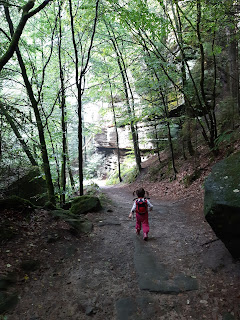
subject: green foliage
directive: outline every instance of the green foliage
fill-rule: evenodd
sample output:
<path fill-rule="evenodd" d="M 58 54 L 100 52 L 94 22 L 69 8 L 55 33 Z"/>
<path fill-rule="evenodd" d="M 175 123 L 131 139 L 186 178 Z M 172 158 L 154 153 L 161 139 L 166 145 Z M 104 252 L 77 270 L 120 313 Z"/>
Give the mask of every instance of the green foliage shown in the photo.
<path fill-rule="evenodd" d="M 130 183 L 134 182 L 137 177 L 139 173 L 137 168 L 133 159 L 134 155 L 130 154 L 121 165 L 121 173 L 122 181 L 125 183 Z M 109 174 L 107 181 L 107 185 L 110 185 L 119 183 L 118 171 L 116 170 L 113 172 Z"/>
<path fill-rule="evenodd" d="M 113 124 L 110 117 L 112 97 L 116 114 L 117 127 L 128 126 L 131 121 L 135 124 L 143 123 L 148 128 L 156 124 L 157 132 L 148 131 L 141 142 L 151 141 L 154 147 L 163 150 L 167 144 L 166 120 L 171 123 L 171 133 L 175 140 L 174 147 L 179 145 L 178 129 L 174 127 L 174 120 L 167 118 L 165 107 L 170 111 L 187 101 L 192 105 L 187 111 L 189 117 L 194 117 L 209 138 L 211 131 L 208 119 L 215 116 L 217 110 L 217 129 L 220 133 L 215 141 L 217 147 L 229 142 L 234 136 L 234 132 L 239 122 L 234 97 L 224 99 L 225 94 L 231 96 L 230 83 L 231 71 L 229 52 L 232 41 L 239 42 L 239 34 L 234 32 L 237 27 L 237 17 L 234 13 L 232 1 L 201 1 L 200 40 L 197 34 L 197 10 L 196 1 L 156 1 L 130 0 L 124 4 L 116 0 L 107 0 L 100 3 L 97 28 L 93 48 L 88 57 L 88 47 L 91 37 L 93 21 L 95 16 L 95 1 L 82 2 L 72 1 L 74 15 L 73 19 L 79 62 L 78 71 L 90 56 L 89 72 L 84 74 L 85 91 L 82 85 L 83 119 L 94 105 L 103 105 L 100 119 L 95 126 L 92 121 L 84 120 L 83 135 L 87 141 L 87 160 L 84 173 L 86 179 L 95 178 L 102 163 L 102 157 L 91 148 L 91 138 L 105 126 Z M 61 96 L 58 54 L 59 32 L 58 7 L 56 3 L 31 19 L 24 29 L 19 46 L 41 117 L 54 184 L 57 192 L 62 158 Z M 15 55 L 7 67 L 1 74 L 0 83 L 1 97 L 10 107 L 8 111 L 14 119 L 22 136 L 39 164 L 42 165 L 39 135 L 37 124 Z M 75 163 L 78 156 L 77 90 L 75 86 L 75 74 L 76 70 L 74 48 L 72 40 L 69 5 L 66 1 L 61 7 L 62 40 L 61 56 L 62 60 L 65 86 L 67 134 L 70 163 Z M 28 161 L 19 142 L 8 123 L 2 118 L 1 123 L 1 144 L 2 158 L 1 168 L 12 168 L 16 170 L 28 166 Z M 112 43 L 114 37 L 124 62 L 124 71 L 128 74 L 134 101 L 131 100 L 130 88 L 128 88 L 129 101 L 133 112 L 130 118 L 127 109 L 126 99 L 115 49 Z M 207 116 L 201 84 L 201 55 L 200 44 L 203 44 L 204 58 L 204 90 L 210 107 Z M 25 0 L 16 0 L 13 6 L 9 6 L 14 26 L 18 24 L 20 13 L 19 8 L 25 4 Z M 138 175 L 135 168 L 124 163 L 122 167 L 124 181 L 131 181 Z M 4 34 L 0 41 L 1 55 L 10 42 Z M 9 33 L 8 24 L 3 13 L 1 27 L 5 33 Z M 184 124 L 188 119 L 182 118 L 183 125 L 182 138 L 188 137 L 188 127 Z M 216 89 L 214 79 L 214 58 L 217 64 Z M 109 179 L 118 182 L 118 175 L 116 171 Z M 70 186 L 67 186 L 67 195 L 71 192 Z"/>
<path fill-rule="evenodd" d="M 233 136 L 234 132 L 232 130 L 228 130 L 226 131 L 225 131 L 219 135 L 217 139 L 215 141 L 216 148 L 219 148 L 222 144 L 226 142 L 230 142 Z"/>
<path fill-rule="evenodd" d="M 161 179 L 165 176 L 164 171 L 164 165 L 163 163 L 159 163 L 156 165 L 154 165 L 149 168 L 148 172 L 150 181 L 155 182 L 159 181 Z"/>
<path fill-rule="evenodd" d="M 96 196 L 98 197 L 102 206 L 106 205 L 111 201 L 103 192 L 102 193 L 100 188 L 96 183 L 92 182 L 91 184 L 86 186 L 85 190 L 85 194 L 87 195 Z"/>
<path fill-rule="evenodd" d="M 97 195 L 99 193 L 100 189 L 98 185 L 96 183 L 92 182 L 91 184 L 86 186 L 85 190 L 85 194 L 88 195 Z"/>
<path fill-rule="evenodd" d="M 93 149 L 88 150 L 87 156 L 87 160 L 84 167 L 84 176 L 86 180 L 90 180 L 98 177 L 98 173 L 101 168 L 102 168 L 102 164 L 104 160 L 104 156 L 101 154 L 97 153 L 95 149 L 91 148 Z"/>
<path fill-rule="evenodd" d="M 201 170 L 199 169 L 195 169 L 195 170 L 192 174 L 184 176 L 183 181 L 184 186 L 187 188 L 195 181 L 200 178 L 201 174 Z"/>

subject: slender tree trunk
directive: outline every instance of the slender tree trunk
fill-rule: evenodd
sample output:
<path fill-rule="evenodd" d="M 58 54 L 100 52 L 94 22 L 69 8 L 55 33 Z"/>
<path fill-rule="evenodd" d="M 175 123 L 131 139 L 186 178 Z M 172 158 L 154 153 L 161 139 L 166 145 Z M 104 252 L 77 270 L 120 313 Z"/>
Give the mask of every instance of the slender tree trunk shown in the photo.
<path fill-rule="evenodd" d="M 158 133 L 157 128 L 157 124 L 155 119 L 154 124 L 154 128 L 156 143 L 157 152 L 159 163 L 161 163 L 161 161 L 159 149 Z"/>
<path fill-rule="evenodd" d="M 83 187 L 83 145 L 82 122 L 82 97 L 84 89 L 84 78 L 89 64 L 90 56 L 93 44 L 94 37 L 95 35 L 97 22 L 98 18 L 98 14 L 99 0 L 96 1 L 95 12 L 95 16 L 92 33 L 89 46 L 87 51 L 87 55 L 86 60 L 81 66 L 81 72 L 79 73 L 79 56 L 77 44 L 75 37 L 74 21 L 74 17 L 72 9 L 72 0 L 69 0 L 70 16 L 71 22 L 71 26 L 72 40 L 74 49 L 75 61 L 75 78 L 77 90 L 78 114 L 78 153 L 79 175 L 79 191 L 82 196 L 84 192 Z M 82 62 L 84 59 L 82 56 Z"/>
<path fill-rule="evenodd" d="M 2 115 L 4 115 L 7 121 L 10 125 L 13 131 L 20 143 L 30 162 L 33 166 L 38 166 L 38 165 L 31 152 L 28 146 L 21 135 L 13 119 L 5 108 L 3 104 L 0 101 L 0 111 Z"/>
<path fill-rule="evenodd" d="M 80 77 L 80 80 L 78 86 L 78 120 L 79 118 L 78 125 L 78 151 L 79 169 L 79 179 L 80 191 L 80 195 L 83 195 L 84 191 L 83 186 L 83 144 L 82 125 L 82 82 L 82 77 Z"/>
<path fill-rule="evenodd" d="M 71 187 L 74 192 L 75 189 L 75 183 L 73 175 L 71 168 L 70 160 L 69 156 L 68 145 L 67 143 L 66 149 L 67 165 L 68 173 L 70 181 Z"/>
<path fill-rule="evenodd" d="M 2 159 L 2 126 L 3 122 L 2 117 L 0 114 L 0 162 Z"/>
<path fill-rule="evenodd" d="M 17 45 L 16 48 L 16 52 L 21 71 L 23 78 L 31 104 L 32 108 L 33 108 L 36 120 L 38 131 L 41 149 L 42 158 L 43 164 L 43 168 L 46 180 L 46 182 L 48 193 L 49 201 L 54 204 L 56 203 L 56 202 L 50 167 L 47 149 L 45 139 L 43 126 L 40 114 L 38 107 L 38 101 L 35 99 L 32 87 L 30 82 L 28 78 L 26 68 L 24 63 L 19 49 Z M 13 38 L 14 31 L 12 21 L 10 17 L 9 11 L 7 7 L 4 7 L 6 16 L 9 26 L 10 32 Z"/>
<path fill-rule="evenodd" d="M 61 49 L 62 41 L 62 36 L 61 15 L 61 3 L 59 3 L 59 28 L 58 47 L 59 69 L 60 74 L 61 90 L 61 114 L 62 136 L 62 156 L 61 177 L 61 186 L 60 201 L 61 205 L 65 204 L 66 184 L 66 173 L 67 157 L 66 159 L 67 151 L 67 140 L 66 136 L 67 132 L 66 113 L 66 105 L 65 90 L 64 77 L 64 73 L 62 63 Z"/>
<path fill-rule="evenodd" d="M 205 86 L 205 56 L 203 44 L 201 34 L 200 27 L 201 29 L 201 18 L 202 14 L 201 9 L 201 0 L 197 0 L 197 34 L 200 52 L 200 63 L 201 67 L 200 76 L 200 86 L 201 94 L 202 96 L 205 109 L 209 118 L 209 146 L 213 152 L 214 153 L 216 154 L 217 152 L 215 144 L 215 139 L 217 138 L 216 133 L 216 127 L 215 118 L 212 113 L 211 109 L 209 105 L 206 97 Z"/>
<path fill-rule="evenodd" d="M 120 153 L 119 144 L 119 137 L 117 128 L 116 113 L 115 115 L 114 101 L 113 96 L 112 87 L 109 75 L 108 73 L 108 80 L 110 88 L 111 100 L 111 104 L 113 115 L 115 131 L 116 136 L 117 150 L 118 168 L 118 172 L 119 182 L 122 182 L 121 173 Z"/>
<path fill-rule="evenodd" d="M 172 3 L 172 10 L 177 30 L 176 37 L 178 37 L 178 41 L 180 45 L 181 61 L 181 68 L 182 82 L 184 95 L 184 100 L 187 118 L 186 119 L 188 129 L 186 133 L 186 137 L 188 149 L 190 156 L 194 156 L 194 151 L 192 143 L 191 134 L 191 117 L 190 119 L 191 113 L 191 107 L 186 96 L 186 91 L 187 79 L 185 65 L 186 61 L 185 52 L 182 48 L 183 48 L 182 27 L 179 11 L 177 6 L 177 16 Z"/>
<path fill-rule="evenodd" d="M 170 126 L 169 121 L 168 108 L 167 103 L 164 96 L 163 92 L 160 88 L 160 92 L 162 99 L 163 102 L 165 115 L 167 119 L 166 124 L 167 124 L 168 134 L 168 138 L 170 150 L 171 154 L 172 164 L 174 175 L 174 181 L 176 178 L 177 170 L 175 164 L 175 159 L 174 155 L 172 139 L 171 134 Z"/>
<path fill-rule="evenodd" d="M 139 150 L 139 146 L 137 133 L 133 120 L 133 116 L 130 104 L 130 101 L 128 91 L 126 73 L 125 75 L 124 67 L 122 64 L 121 60 L 121 56 L 118 49 L 116 42 L 114 38 L 110 39 L 113 45 L 115 52 L 117 56 L 117 60 L 122 79 L 126 101 L 128 115 L 130 119 L 130 126 L 132 137 L 133 142 L 135 159 L 137 167 L 139 172 L 141 171 L 141 159 Z"/>
<path fill-rule="evenodd" d="M 233 106 L 233 116 L 236 111 L 240 113 L 240 106 L 239 85 L 239 76 L 238 55 L 238 44 L 236 32 L 235 28 L 231 27 L 228 28 L 229 32 L 229 76 L 230 92 L 232 100 Z"/>

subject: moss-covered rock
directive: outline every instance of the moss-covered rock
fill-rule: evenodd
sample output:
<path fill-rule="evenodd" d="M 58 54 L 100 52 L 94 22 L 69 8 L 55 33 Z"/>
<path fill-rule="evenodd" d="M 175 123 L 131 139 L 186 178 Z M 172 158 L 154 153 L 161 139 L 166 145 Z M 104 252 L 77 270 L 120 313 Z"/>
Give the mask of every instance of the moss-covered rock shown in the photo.
<path fill-rule="evenodd" d="M 224 243 L 234 258 L 240 258 L 240 152 L 239 152 L 221 161 L 214 166 L 211 173 L 208 177 L 205 182 L 204 211 L 206 219 L 216 234 Z"/>
<path fill-rule="evenodd" d="M 69 211 L 69 210 L 60 209 L 58 210 L 54 210 L 51 212 L 54 217 L 59 218 L 67 222 L 73 228 L 78 231 L 82 233 L 89 233 L 91 232 L 93 228 L 93 223 L 88 220 L 78 216 L 80 215 L 76 215 Z"/>
<path fill-rule="evenodd" d="M 59 218 L 65 220 L 72 217 L 72 218 L 75 217 L 69 210 L 59 209 L 55 209 L 57 210 L 51 210 L 51 213 L 54 217 Z"/>
<path fill-rule="evenodd" d="M 92 222 L 87 219 L 69 219 L 68 222 L 73 228 L 81 233 L 85 233 L 85 234 L 89 233 L 93 230 L 93 226 Z"/>
<path fill-rule="evenodd" d="M 28 211 L 32 212 L 35 207 L 29 200 L 24 199 L 17 196 L 11 196 L 9 197 L 4 199 L 0 199 L 0 209 L 4 210 L 5 209 L 13 209 L 17 211 Z"/>
<path fill-rule="evenodd" d="M 26 199 L 30 201 L 34 204 L 36 205 L 43 206 L 47 201 L 48 200 L 46 184 L 45 180 L 42 178 L 38 168 L 37 167 L 33 167 L 28 173 L 16 181 L 11 184 L 5 192 L 6 196 L 10 196 L 15 195 L 22 198 Z"/>
<path fill-rule="evenodd" d="M 75 198 L 72 202 L 70 212 L 76 215 L 80 215 L 85 214 L 89 212 L 95 212 L 100 210 L 101 208 L 101 204 L 99 198 L 95 196 L 85 195 L 83 196 L 82 196 Z"/>

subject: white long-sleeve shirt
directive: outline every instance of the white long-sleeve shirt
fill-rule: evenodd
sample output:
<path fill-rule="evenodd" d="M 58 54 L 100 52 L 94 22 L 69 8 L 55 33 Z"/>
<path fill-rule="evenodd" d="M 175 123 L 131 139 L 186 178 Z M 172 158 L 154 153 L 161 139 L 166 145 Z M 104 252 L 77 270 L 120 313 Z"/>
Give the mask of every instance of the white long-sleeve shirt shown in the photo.
<path fill-rule="evenodd" d="M 132 207 L 131 212 L 135 212 L 136 210 L 136 202 L 137 201 L 135 200 Z M 149 200 L 147 200 L 148 209 L 149 208 L 153 208 L 153 206 Z M 136 200 L 141 200 L 143 201 L 147 199 L 143 198 L 139 198 Z"/>

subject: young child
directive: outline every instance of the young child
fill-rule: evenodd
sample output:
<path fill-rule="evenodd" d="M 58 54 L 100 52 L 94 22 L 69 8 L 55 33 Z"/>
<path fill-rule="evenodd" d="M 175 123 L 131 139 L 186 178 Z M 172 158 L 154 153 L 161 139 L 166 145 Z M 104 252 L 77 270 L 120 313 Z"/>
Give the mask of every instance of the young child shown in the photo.
<path fill-rule="evenodd" d="M 145 194 L 145 190 L 143 188 L 139 188 L 141 189 L 136 190 L 136 192 L 138 199 L 134 201 L 134 203 L 129 215 L 130 220 L 132 217 L 134 212 L 136 212 L 136 234 L 140 235 L 141 225 L 143 229 L 143 239 L 146 241 L 148 238 L 149 227 L 148 218 L 148 207 L 150 211 L 153 209 L 153 205 L 150 202 L 150 201 L 145 198 L 144 199 Z"/>

